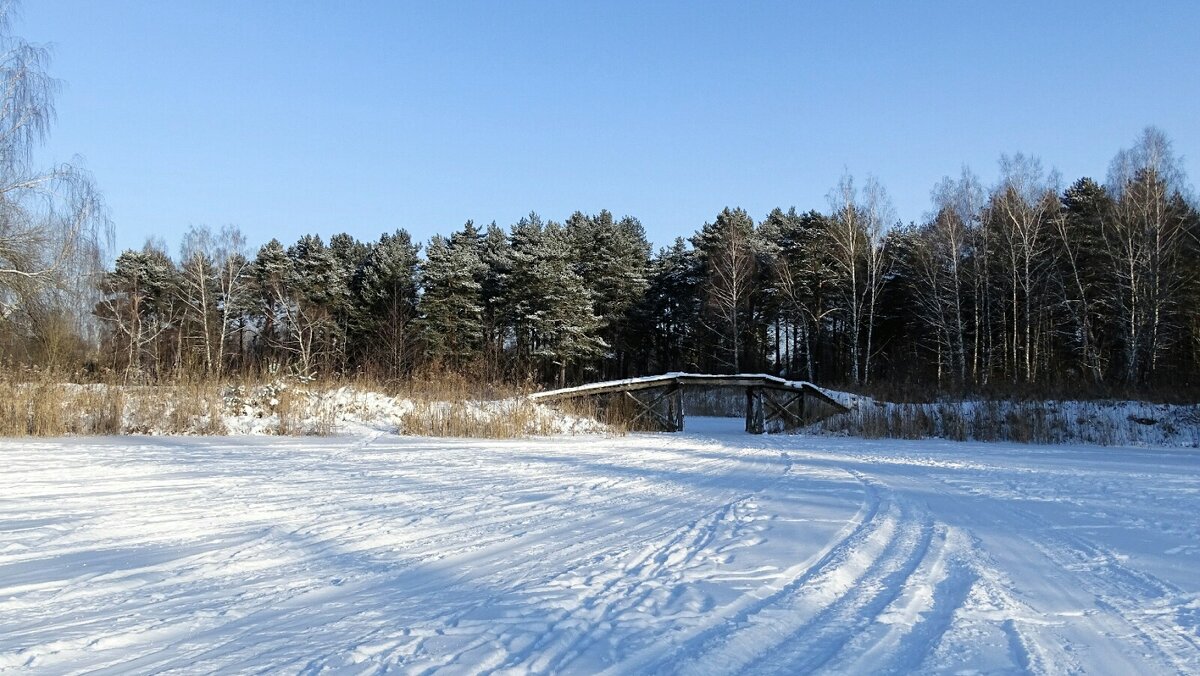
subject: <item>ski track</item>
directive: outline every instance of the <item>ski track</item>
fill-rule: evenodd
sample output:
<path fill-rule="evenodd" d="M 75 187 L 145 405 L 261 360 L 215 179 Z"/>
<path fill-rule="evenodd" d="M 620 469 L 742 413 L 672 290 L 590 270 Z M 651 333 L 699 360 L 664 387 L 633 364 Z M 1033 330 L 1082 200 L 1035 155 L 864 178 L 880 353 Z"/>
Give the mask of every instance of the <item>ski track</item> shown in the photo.
<path fill-rule="evenodd" d="M 160 438 L 0 441 L 0 672 L 42 673 L 540 673 L 1200 673 L 1200 455 L 1195 451 L 968 444 L 743 435 L 724 420 L 700 420 L 687 434 L 496 441 L 409 439 L 378 435 L 326 439 Z"/>

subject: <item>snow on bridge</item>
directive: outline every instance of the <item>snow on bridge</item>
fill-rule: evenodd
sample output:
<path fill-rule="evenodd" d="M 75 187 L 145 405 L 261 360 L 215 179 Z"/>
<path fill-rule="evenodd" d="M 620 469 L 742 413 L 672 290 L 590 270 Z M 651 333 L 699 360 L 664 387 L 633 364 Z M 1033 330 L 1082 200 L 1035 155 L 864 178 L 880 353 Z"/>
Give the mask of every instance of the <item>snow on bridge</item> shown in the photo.
<path fill-rule="evenodd" d="M 725 375 L 672 372 L 667 374 L 601 382 L 531 394 L 530 398 L 543 404 L 583 398 L 616 396 L 632 402 L 636 408 L 629 425 L 646 424 L 667 432 L 677 432 L 683 429 L 684 410 L 682 396 L 682 387 L 721 388 L 746 388 L 746 432 L 761 434 L 768 431 L 795 429 L 822 417 L 850 410 L 817 386 L 807 381 L 792 381 L 765 374 L 733 374 Z M 635 394 L 654 390 L 648 396 Z"/>

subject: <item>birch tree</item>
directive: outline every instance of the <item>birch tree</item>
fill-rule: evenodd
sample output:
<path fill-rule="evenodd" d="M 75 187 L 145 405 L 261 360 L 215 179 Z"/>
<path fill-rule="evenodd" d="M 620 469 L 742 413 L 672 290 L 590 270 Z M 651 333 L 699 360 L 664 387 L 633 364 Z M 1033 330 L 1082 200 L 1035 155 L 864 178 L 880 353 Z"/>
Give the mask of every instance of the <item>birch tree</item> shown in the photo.
<path fill-rule="evenodd" d="M 894 219 L 894 210 L 885 189 L 874 177 L 868 177 L 861 194 L 851 175 L 846 172 L 828 196 L 831 207 L 829 230 L 830 250 L 835 272 L 840 277 L 841 305 L 847 321 L 847 341 L 850 358 L 850 379 L 856 384 L 869 382 L 872 350 L 878 297 L 884 281 L 886 234 Z"/>
<path fill-rule="evenodd" d="M 1106 250 L 1112 261 L 1119 289 L 1116 305 L 1123 329 L 1124 380 L 1129 384 L 1144 382 L 1157 371 L 1160 354 L 1176 340 L 1182 319 L 1178 314 L 1184 289 L 1197 273 L 1195 264 L 1188 265 L 1183 256 L 1184 248 L 1195 235 L 1187 226 L 1194 214 L 1185 200 L 1186 176 L 1169 140 L 1161 130 L 1148 126 L 1133 147 L 1119 152 L 1110 166 L 1108 186 L 1116 204 L 1103 229 Z"/>
<path fill-rule="evenodd" d="M 112 229 L 101 197 L 88 173 L 75 166 L 62 164 L 46 169 L 33 166 L 32 152 L 47 139 L 54 116 L 54 96 L 59 84 L 45 71 L 50 58 L 46 49 L 30 44 L 11 33 L 12 2 L 0 6 L 0 232 L 0 326 L 36 332 L 39 317 L 64 313 L 71 315 L 77 331 L 85 331 L 103 264 L 103 253 L 112 240 Z"/>
<path fill-rule="evenodd" d="M 216 277 L 219 296 L 219 334 L 216 344 L 216 357 L 215 362 L 218 374 L 223 373 L 226 367 L 226 358 L 231 335 L 238 329 L 238 356 L 242 353 L 244 347 L 241 343 L 246 321 L 244 316 L 248 306 L 251 288 L 253 265 L 245 237 L 237 227 L 229 225 L 222 228 L 216 239 L 215 245 Z"/>
<path fill-rule="evenodd" d="M 756 254 L 753 242 L 754 224 L 745 211 L 725 209 L 718 217 L 712 226 L 705 258 L 707 273 L 706 298 L 705 308 L 716 333 L 721 337 L 729 356 L 724 361 L 736 374 L 742 369 L 743 338 L 746 330 L 746 310 L 755 287 Z"/>
<path fill-rule="evenodd" d="M 215 343 L 221 339 L 221 333 L 215 329 L 219 321 L 218 308 L 219 285 L 217 263 L 214 259 L 215 245 L 211 231 L 207 226 L 198 227 L 194 226 L 184 234 L 180 257 L 181 298 L 185 308 L 186 338 L 200 355 L 204 376 L 212 375 L 215 370 L 214 365 L 221 362 Z"/>
<path fill-rule="evenodd" d="M 975 330 L 968 313 L 971 296 L 971 262 L 978 237 L 980 215 L 984 202 L 982 186 L 972 172 L 964 166 L 959 179 L 943 178 L 931 191 L 933 211 L 928 224 L 913 241 L 911 256 L 915 273 L 918 278 L 913 285 L 923 321 L 933 329 L 939 344 L 938 374 L 941 381 L 944 366 L 948 367 L 959 384 L 968 381 L 968 334 Z M 972 362 L 969 369 L 973 378 L 975 373 Z"/>
<path fill-rule="evenodd" d="M 993 194 L 992 209 L 1007 258 L 1011 307 L 1010 318 L 1009 349 L 1011 376 L 1030 382 L 1036 381 L 1034 336 L 1035 326 L 1035 299 L 1040 293 L 1039 284 L 1044 267 L 1044 254 L 1047 248 L 1046 227 L 1050 216 L 1058 206 L 1056 174 L 1044 174 L 1040 160 L 1019 153 L 1013 156 L 1003 155 L 1000 160 L 1001 178 Z"/>

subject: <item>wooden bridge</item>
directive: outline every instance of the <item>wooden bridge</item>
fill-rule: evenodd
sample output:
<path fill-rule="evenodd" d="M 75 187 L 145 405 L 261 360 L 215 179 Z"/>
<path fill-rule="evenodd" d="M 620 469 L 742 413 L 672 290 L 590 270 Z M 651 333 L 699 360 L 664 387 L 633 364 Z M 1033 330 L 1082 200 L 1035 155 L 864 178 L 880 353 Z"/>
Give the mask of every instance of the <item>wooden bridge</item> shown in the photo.
<path fill-rule="evenodd" d="M 682 431 L 684 417 L 683 388 L 744 388 L 746 404 L 745 412 L 746 432 L 757 434 L 772 431 L 790 431 L 833 414 L 850 410 L 813 384 L 800 381 L 791 381 L 763 374 L 710 375 L 683 373 L 669 373 L 662 375 L 603 382 L 531 394 L 530 398 L 543 404 L 590 398 L 611 407 L 616 401 L 632 404 L 632 413 L 623 422 L 631 428 L 673 432 Z"/>

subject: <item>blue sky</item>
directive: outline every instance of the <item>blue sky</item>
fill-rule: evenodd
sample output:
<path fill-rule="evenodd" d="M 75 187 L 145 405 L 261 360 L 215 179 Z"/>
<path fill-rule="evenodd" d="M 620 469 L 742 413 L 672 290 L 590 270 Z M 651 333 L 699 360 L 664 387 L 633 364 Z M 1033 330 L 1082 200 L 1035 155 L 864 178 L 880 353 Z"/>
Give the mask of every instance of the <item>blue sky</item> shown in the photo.
<path fill-rule="evenodd" d="M 1200 143 L 1200 3 L 1055 2 L 770 3 L 566 2 L 269 2 L 218 0 L 25 0 L 13 32 L 53 48 L 52 74 L 64 81 L 55 130 L 42 156 L 48 161 L 80 155 L 106 195 L 121 247 L 138 246 L 152 234 L 177 247 L 179 233 L 191 224 L 239 225 L 255 245 L 277 236 L 287 244 L 306 232 L 350 232 L 366 240 L 401 226 L 420 239 L 458 228 L 466 219 L 510 224 L 532 209 L 553 219 L 604 209 L 640 217 L 656 245 L 690 233 L 725 206 L 742 206 L 761 219 L 772 206 L 827 209 L 826 194 L 844 170 L 880 178 L 904 221 L 922 218 L 933 183 L 967 164 L 991 183 L 1000 153 L 1034 153 L 1070 181 L 1085 174 L 1102 179 L 1112 156 L 1152 123 L 1169 133 L 1195 184 Z"/>

